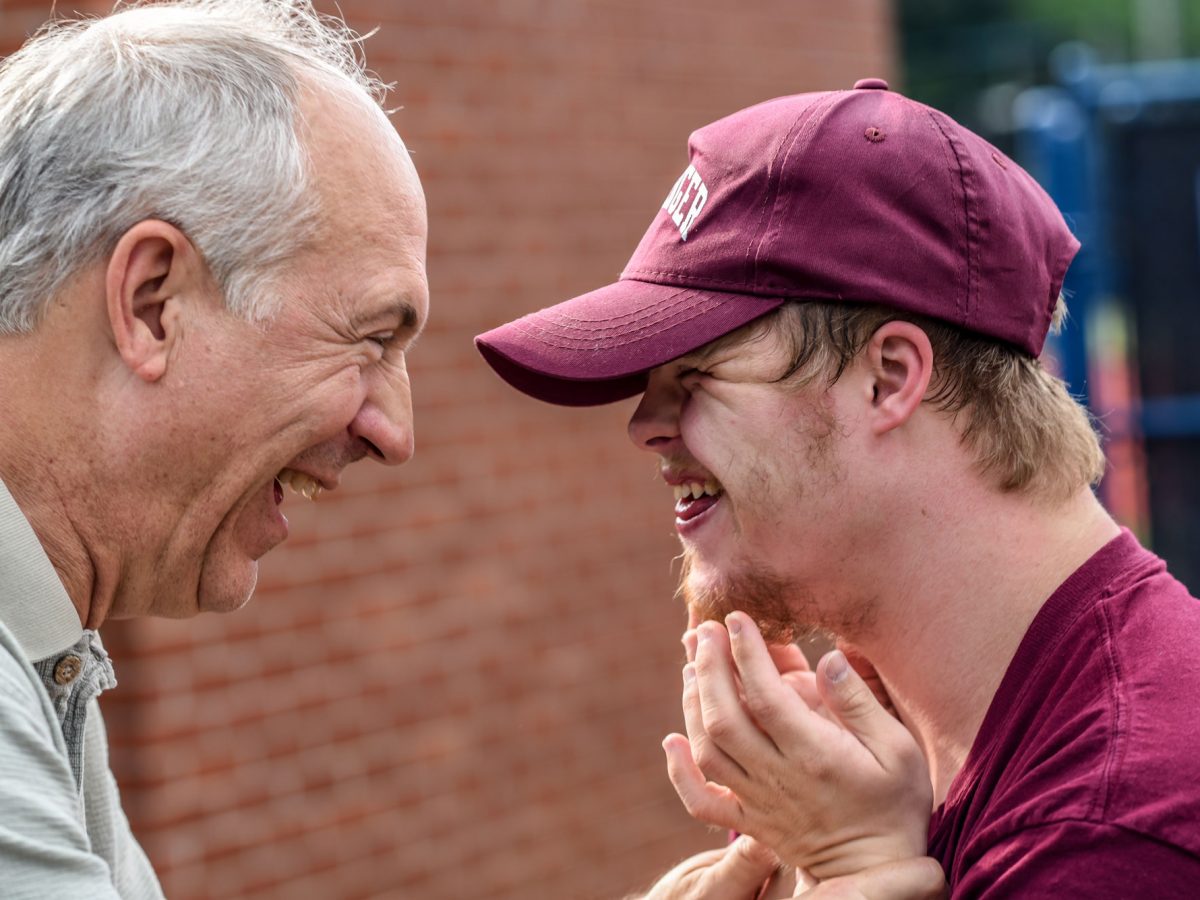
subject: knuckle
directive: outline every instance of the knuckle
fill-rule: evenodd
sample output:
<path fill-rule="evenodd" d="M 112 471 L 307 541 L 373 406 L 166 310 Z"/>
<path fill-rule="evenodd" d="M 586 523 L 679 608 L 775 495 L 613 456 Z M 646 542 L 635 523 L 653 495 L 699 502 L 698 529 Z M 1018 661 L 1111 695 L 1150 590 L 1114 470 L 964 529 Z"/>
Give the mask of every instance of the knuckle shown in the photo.
<path fill-rule="evenodd" d="M 701 741 L 694 749 L 694 759 L 701 772 L 710 777 L 720 766 L 722 754 L 711 742 Z"/>
<path fill-rule="evenodd" d="M 696 795 L 692 790 L 677 790 L 679 798 L 687 813 L 694 818 L 699 818 L 704 811 L 704 804 L 701 798 Z"/>
<path fill-rule="evenodd" d="M 726 743 L 735 737 L 738 729 L 735 721 L 729 714 L 718 712 L 705 717 L 705 727 L 710 736 L 718 743 Z"/>
<path fill-rule="evenodd" d="M 863 684 L 857 684 L 846 689 L 843 699 L 843 707 L 846 711 L 856 715 L 866 714 L 875 704 L 874 697 Z"/>
<path fill-rule="evenodd" d="M 765 727 L 777 725 L 784 718 L 782 705 L 778 699 L 761 691 L 747 688 L 745 696 L 746 707 L 760 725 Z"/>

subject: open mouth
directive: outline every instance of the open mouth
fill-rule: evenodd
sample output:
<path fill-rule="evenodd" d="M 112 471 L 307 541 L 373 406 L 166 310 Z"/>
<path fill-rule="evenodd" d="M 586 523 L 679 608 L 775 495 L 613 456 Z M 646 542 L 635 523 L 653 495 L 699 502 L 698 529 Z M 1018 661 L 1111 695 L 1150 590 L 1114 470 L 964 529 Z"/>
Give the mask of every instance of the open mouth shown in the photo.
<path fill-rule="evenodd" d="M 304 473 L 286 467 L 280 471 L 275 480 L 275 500 L 277 504 L 282 502 L 283 496 L 283 487 L 287 486 L 295 493 L 300 495 L 311 501 L 316 499 L 324 490 L 321 484 L 314 478 Z"/>
<path fill-rule="evenodd" d="M 688 521 L 698 516 L 716 504 L 723 494 L 723 488 L 713 479 L 709 479 L 703 482 L 687 482 L 673 486 L 676 500 L 675 510 L 677 519 L 681 521 Z"/>

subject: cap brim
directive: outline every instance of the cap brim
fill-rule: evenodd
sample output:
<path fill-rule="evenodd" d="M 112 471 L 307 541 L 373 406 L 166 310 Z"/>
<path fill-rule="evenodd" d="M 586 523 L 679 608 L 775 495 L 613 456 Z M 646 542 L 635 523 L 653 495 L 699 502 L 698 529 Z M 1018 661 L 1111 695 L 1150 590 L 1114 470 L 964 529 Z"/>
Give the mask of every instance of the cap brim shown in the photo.
<path fill-rule="evenodd" d="M 536 399 L 565 406 L 592 406 L 624 399 L 644 391 L 649 370 L 693 351 L 779 307 L 785 299 L 685 288 L 626 279 L 529 315 L 477 336 L 474 342 L 486 361 L 508 384 Z"/>

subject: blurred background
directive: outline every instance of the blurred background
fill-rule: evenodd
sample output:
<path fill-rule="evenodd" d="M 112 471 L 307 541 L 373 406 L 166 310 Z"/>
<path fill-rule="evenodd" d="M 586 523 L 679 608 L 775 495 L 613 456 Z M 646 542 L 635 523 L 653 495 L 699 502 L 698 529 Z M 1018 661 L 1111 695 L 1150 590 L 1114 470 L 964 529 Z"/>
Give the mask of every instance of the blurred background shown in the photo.
<path fill-rule="evenodd" d="M 1068 276 L 1072 322 L 1049 352 L 1104 424 L 1113 465 L 1103 489 L 1106 503 L 1195 587 L 1200 584 L 1200 488 L 1191 472 L 1200 458 L 1200 369 L 1188 358 L 1199 341 L 1200 62 L 1200 9 L 1181 0 L 806 0 L 732 4 L 710 0 L 341 0 L 338 7 L 357 30 L 380 29 L 366 44 L 370 65 L 394 86 L 395 124 L 413 152 L 429 198 L 432 322 L 412 359 L 419 453 L 401 470 L 351 469 L 341 490 L 312 504 L 289 496 L 292 539 L 264 562 L 258 595 L 238 614 L 187 621 L 113 622 L 104 632 L 122 686 L 103 697 L 115 769 L 132 823 L 172 898 L 615 898 L 642 886 L 681 857 L 724 840 L 687 819 L 665 777 L 660 738 L 677 728 L 683 610 L 674 598 L 672 497 L 623 434 L 631 403 L 584 411 L 544 407 L 502 386 L 471 348 L 475 332 L 615 279 L 685 162 L 689 131 L 752 102 L 799 91 L 849 88 L 858 77 L 882 76 L 913 97 L 943 108 L 1023 161 L 1058 200 L 1086 247 Z M 53 12 L 48 0 L 0 0 L 0 53 L 13 50 Z M 109 2 L 59 0 L 57 14 L 106 13 Z"/>

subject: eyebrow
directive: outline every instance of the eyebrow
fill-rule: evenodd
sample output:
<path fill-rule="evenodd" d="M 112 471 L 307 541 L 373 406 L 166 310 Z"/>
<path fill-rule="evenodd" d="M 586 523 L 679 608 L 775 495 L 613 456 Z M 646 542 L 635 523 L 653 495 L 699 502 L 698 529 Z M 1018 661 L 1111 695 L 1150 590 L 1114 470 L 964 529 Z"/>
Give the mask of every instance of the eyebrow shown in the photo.
<path fill-rule="evenodd" d="M 397 314 L 401 324 L 401 328 L 413 332 L 407 344 L 407 349 L 410 353 L 415 347 L 424 330 L 427 319 L 422 322 L 416 307 L 406 299 L 401 299 L 396 302 L 394 309 Z"/>
<path fill-rule="evenodd" d="M 394 318 L 398 320 L 401 328 L 415 330 L 423 326 L 416 307 L 407 299 L 401 298 L 388 305 L 354 317 L 354 321 L 361 325 L 385 318 Z"/>
<path fill-rule="evenodd" d="M 400 319 L 403 327 L 412 329 L 417 327 L 419 323 L 419 317 L 415 306 L 407 300 L 400 300 L 397 305 Z"/>

